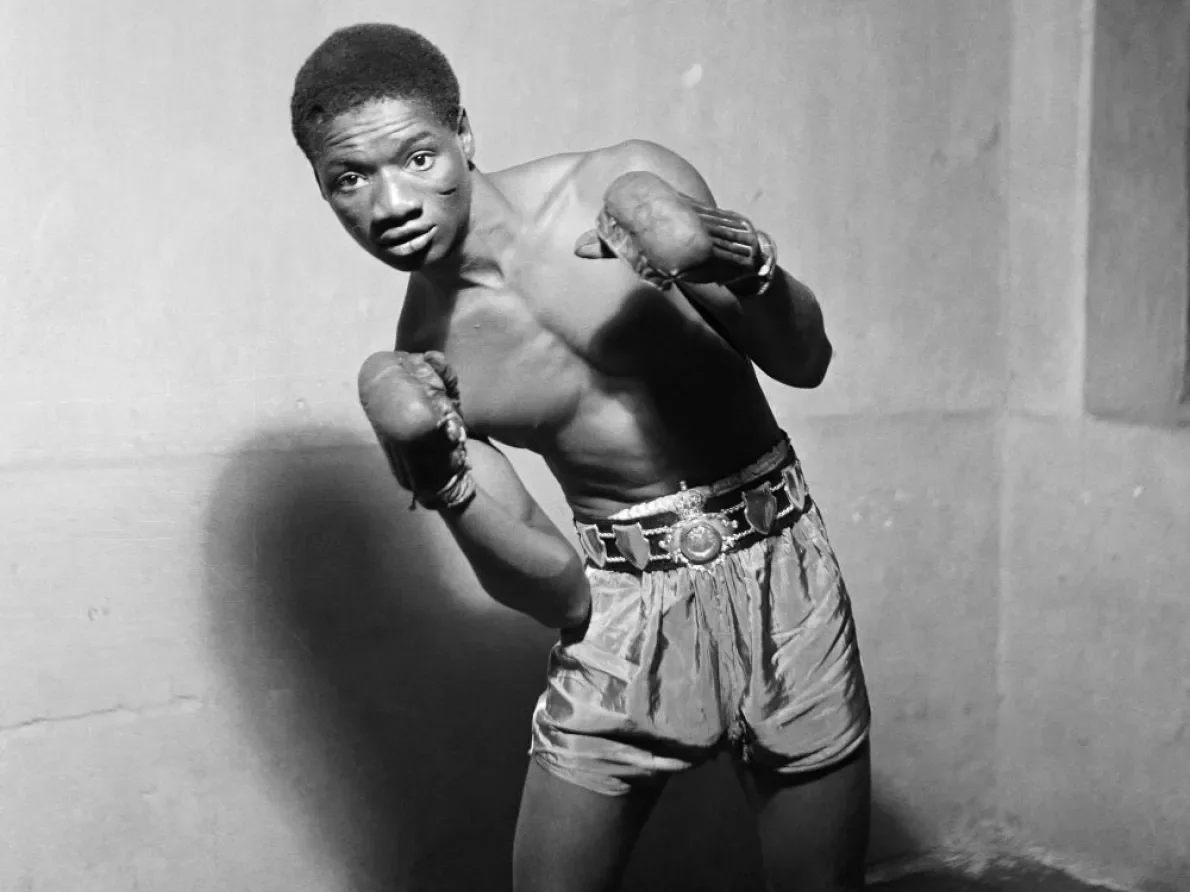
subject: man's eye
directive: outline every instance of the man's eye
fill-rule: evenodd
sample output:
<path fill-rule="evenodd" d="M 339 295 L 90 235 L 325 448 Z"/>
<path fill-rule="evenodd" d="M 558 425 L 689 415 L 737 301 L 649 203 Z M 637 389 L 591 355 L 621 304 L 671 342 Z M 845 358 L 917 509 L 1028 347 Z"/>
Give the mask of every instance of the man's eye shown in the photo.
<path fill-rule="evenodd" d="M 336 179 L 335 184 L 336 191 L 352 191 L 363 184 L 363 178 L 357 174 L 348 172 L 342 175 Z"/>
<path fill-rule="evenodd" d="M 419 152 L 410 157 L 409 163 L 415 170 L 422 171 L 427 170 L 433 166 L 433 155 L 429 152 Z"/>

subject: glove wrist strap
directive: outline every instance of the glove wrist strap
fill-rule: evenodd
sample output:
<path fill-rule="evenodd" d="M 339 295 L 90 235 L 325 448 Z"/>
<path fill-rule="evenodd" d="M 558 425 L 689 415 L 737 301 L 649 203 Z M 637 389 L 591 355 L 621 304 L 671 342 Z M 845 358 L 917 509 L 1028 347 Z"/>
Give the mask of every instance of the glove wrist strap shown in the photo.
<path fill-rule="evenodd" d="M 470 503 L 475 496 L 477 489 L 474 479 L 470 472 L 469 468 L 464 467 L 441 488 L 429 496 L 414 493 L 414 502 L 425 508 L 438 511 L 449 510 L 460 510 Z"/>
<path fill-rule="evenodd" d="M 756 230 L 762 263 L 756 272 L 727 283 L 726 286 L 738 299 L 745 300 L 759 297 L 767 291 L 774 281 L 777 269 L 777 252 L 775 244 L 767 233 Z"/>

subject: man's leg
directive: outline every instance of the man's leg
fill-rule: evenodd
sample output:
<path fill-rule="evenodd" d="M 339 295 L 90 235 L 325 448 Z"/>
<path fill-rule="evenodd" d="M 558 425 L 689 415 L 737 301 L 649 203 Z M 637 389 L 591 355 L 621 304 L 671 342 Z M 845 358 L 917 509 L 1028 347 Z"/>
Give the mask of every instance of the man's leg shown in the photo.
<path fill-rule="evenodd" d="M 863 889 L 869 832 L 871 792 L 869 744 L 865 744 L 840 764 L 803 775 L 780 775 L 736 764 L 737 774 L 757 818 L 766 875 L 771 892 L 852 892 Z"/>
<path fill-rule="evenodd" d="M 647 790 L 614 796 L 597 793 L 552 775 L 531 759 L 526 780 L 516 831 L 513 860 L 513 892 L 611 892 L 617 888 L 637 839 L 662 790 L 662 784 L 651 785 Z"/>

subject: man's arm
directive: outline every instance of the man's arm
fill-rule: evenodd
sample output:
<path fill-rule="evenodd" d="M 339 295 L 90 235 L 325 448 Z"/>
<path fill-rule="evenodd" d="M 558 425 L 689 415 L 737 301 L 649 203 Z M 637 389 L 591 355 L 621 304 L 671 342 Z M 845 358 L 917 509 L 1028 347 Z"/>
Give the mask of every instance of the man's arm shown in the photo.
<path fill-rule="evenodd" d="M 488 443 L 468 436 L 458 408 L 458 383 L 441 354 L 397 352 L 376 353 L 363 364 L 359 377 L 360 401 L 400 485 L 412 491 L 417 502 L 441 514 L 485 590 L 496 600 L 553 628 L 567 628 L 585 621 L 591 600 L 580 556 L 526 490 L 506 458 Z"/>
<path fill-rule="evenodd" d="M 678 286 L 683 293 L 709 310 L 738 340 L 739 347 L 771 378 L 792 387 L 811 389 L 822 384 L 833 355 L 833 348 L 826 334 L 821 307 L 812 291 L 779 266 L 772 284 L 761 296 L 740 301 L 724 286 L 679 282 Z"/>
<path fill-rule="evenodd" d="M 813 292 L 778 265 L 770 286 L 759 296 L 739 298 L 722 284 L 696 283 L 683 278 L 677 283 L 682 292 L 712 314 L 725 329 L 738 349 L 742 350 L 765 374 L 782 383 L 798 388 L 815 388 L 824 378 L 834 352 L 825 331 L 822 311 Z M 711 190 L 697 170 L 681 156 L 655 143 L 633 140 L 616 149 L 617 174 L 629 171 L 645 171 L 660 177 L 678 191 L 700 203 L 716 208 Z"/>
<path fill-rule="evenodd" d="M 470 439 L 466 447 L 477 492 L 462 509 L 443 509 L 440 513 L 487 593 L 500 603 L 528 615 L 551 628 L 565 628 L 583 623 L 589 610 L 590 594 L 580 556 L 524 487 L 507 457 L 485 441 Z"/>

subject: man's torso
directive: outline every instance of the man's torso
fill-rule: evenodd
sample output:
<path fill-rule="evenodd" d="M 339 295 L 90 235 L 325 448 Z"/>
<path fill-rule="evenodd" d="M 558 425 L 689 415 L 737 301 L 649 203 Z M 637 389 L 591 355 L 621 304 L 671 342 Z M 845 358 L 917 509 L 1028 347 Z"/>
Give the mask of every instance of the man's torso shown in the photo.
<path fill-rule="evenodd" d="M 620 260 L 589 261 L 573 255 L 575 239 L 593 226 L 607 183 L 631 167 L 622 146 L 580 155 L 555 156 L 495 174 L 489 179 L 521 213 L 525 222 L 504 259 L 505 284 L 444 297 L 413 279 L 397 339 L 402 350 L 442 350 L 460 378 L 463 415 L 472 431 L 543 455 L 573 507 L 597 515 L 674 491 L 682 481 L 695 485 L 722 477 L 749 463 L 773 444 L 780 434 L 749 360 L 727 342 L 678 288 L 660 290 L 642 281 Z"/>

